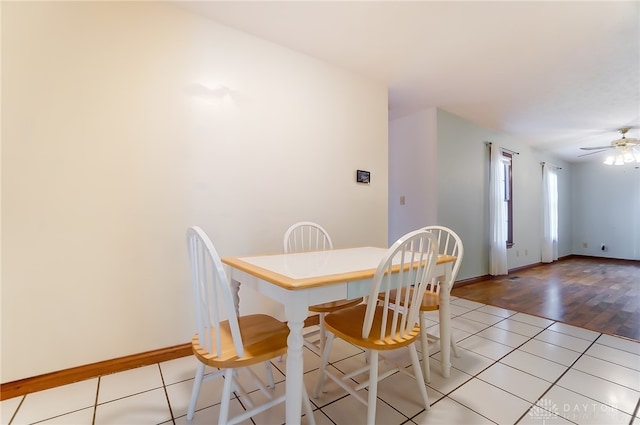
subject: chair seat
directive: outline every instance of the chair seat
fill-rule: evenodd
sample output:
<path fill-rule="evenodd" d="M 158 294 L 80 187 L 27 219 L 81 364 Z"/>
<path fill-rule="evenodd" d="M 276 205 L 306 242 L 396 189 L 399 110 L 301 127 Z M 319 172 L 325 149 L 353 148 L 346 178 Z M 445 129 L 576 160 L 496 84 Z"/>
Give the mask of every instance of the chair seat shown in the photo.
<path fill-rule="evenodd" d="M 377 306 L 372 328 L 369 338 L 365 339 L 362 338 L 362 328 L 366 313 L 367 304 L 361 304 L 356 306 L 328 314 L 325 318 L 325 322 L 326 328 L 339 337 L 346 341 L 363 348 L 375 350 L 391 350 L 406 346 L 414 342 L 420 336 L 420 326 L 416 325 L 408 335 L 402 338 L 397 337 L 393 338 L 388 337 L 384 339 L 380 339 L 380 330 L 382 322 L 383 312 L 383 306 Z M 391 330 L 391 314 L 389 314 L 389 318 L 387 322 L 387 333 Z"/>
<path fill-rule="evenodd" d="M 422 299 L 420 310 L 423 311 L 434 311 L 439 309 L 439 295 L 435 293 L 431 292 L 425 292 Z M 390 304 L 396 304 L 397 302 L 396 290 L 390 290 Z M 400 305 L 404 305 L 404 289 L 400 298 Z M 410 293 L 409 298 L 413 297 L 413 289 L 410 289 Z M 383 296 L 380 294 L 379 298 Z"/>
<path fill-rule="evenodd" d="M 321 304 L 313 305 L 309 307 L 309 311 L 319 313 L 330 313 L 341 309 L 350 307 L 355 306 L 362 303 L 363 298 L 356 299 L 348 300 L 345 299 Z"/>
<path fill-rule="evenodd" d="M 233 344 L 231 332 L 228 321 L 221 322 L 221 344 L 224 348 L 221 357 L 216 356 L 216 339 L 215 330 L 211 328 L 211 339 L 214 344 L 210 354 L 200 344 L 198 333 L 193 336 L 192 343 L 192 348 L 195 355 L 200 361 L 210 366 L 220 368 L 238 368 L 264 362 L 280 355 L 286 354 L 287 348 L 287 339 L 289 332 L 287 325 L 271 316 L 262 314 L 255 314 L 238 317 L 239 326 L 244 344 L 244 357 L 238 357 Z"/>

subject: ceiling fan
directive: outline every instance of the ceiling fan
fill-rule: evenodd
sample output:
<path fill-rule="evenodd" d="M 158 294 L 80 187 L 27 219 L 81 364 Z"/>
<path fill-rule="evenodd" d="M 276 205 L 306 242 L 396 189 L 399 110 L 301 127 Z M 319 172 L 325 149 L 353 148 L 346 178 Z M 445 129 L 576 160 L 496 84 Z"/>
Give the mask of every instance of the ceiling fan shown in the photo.
<path fill-rule="evenodd" d="M 607 157 L 607 159 L 603 162 L 608 165 L 621 165 L 627 162 L 640 162 L 640 140 L 633 138 L 627 138 L 626 135 L 630 128 L 626 127 L 618 129 L 622 136 L 621 138 L 613 141 L 608 146 L 588 147 L 581 147 L 580 150 L 593 150 L 597 151 L 581 155 L 579 156 L 584 156 L 598 153 L 610 149 L 617 149 L 617 152 Z"/>

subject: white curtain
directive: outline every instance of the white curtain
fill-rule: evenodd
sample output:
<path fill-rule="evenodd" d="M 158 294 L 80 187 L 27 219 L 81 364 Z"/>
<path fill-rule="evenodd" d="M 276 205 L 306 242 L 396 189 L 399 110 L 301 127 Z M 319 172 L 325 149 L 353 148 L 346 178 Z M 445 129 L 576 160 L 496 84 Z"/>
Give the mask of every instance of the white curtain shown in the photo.
<path fill-rule="evenodd" d="M 507 219 L 505 208 L 505 184 L 504 165 L 502 161 L 502 151 L 494 142 L 491 146 L 490 169 L 489 207 L 490 219 L 490 250 L 489 273 L 492 275 L 503 275 L 508 273 L 507 260 L 507 250 L 506 246 L 507 236 L 506 223 Z"/>
<path fill-rule="evenodd" d="M 543 233 L 541 255 L 542 262 L 549 263 L 558 260 L 558 199 L 557 176 L 557 168 L 544 163 L 542 166 L 542 186 Z"/>

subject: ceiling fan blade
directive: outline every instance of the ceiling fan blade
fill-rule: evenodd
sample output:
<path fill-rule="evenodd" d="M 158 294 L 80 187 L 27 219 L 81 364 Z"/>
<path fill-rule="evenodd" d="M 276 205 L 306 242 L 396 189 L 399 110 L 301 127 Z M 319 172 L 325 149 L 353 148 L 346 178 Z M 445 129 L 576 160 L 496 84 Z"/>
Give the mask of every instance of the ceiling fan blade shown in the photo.
<path fill-rule="evenodd" d="M 614 146 L 601 146 L 599 147 L 582 147 L 579 149 L 584 150 L 599 150 L 611 148 Z"/>
<path fill-rule="evenodd" d="M 580 157 L 596 154 L 597 154 L 601 152 L 603 152 L 607 149 L 600 149 L 602 150 L 587 153 L 580 155 L 577 156 Z"/>

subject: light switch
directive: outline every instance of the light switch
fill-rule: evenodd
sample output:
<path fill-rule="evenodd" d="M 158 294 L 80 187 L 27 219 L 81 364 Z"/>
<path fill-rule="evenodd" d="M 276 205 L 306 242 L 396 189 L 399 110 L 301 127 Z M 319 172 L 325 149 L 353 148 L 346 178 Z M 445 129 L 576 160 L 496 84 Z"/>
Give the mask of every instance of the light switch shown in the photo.
<path fill-rule="evenodd" d="M 405 205 L 405 196 L 403 195 L 404 196 L 400 196 L 400 205 Z"/>

